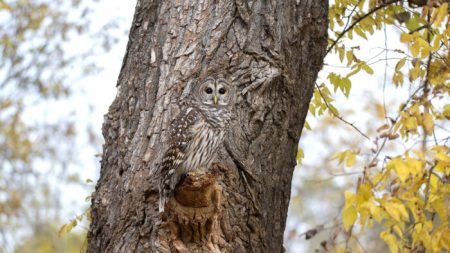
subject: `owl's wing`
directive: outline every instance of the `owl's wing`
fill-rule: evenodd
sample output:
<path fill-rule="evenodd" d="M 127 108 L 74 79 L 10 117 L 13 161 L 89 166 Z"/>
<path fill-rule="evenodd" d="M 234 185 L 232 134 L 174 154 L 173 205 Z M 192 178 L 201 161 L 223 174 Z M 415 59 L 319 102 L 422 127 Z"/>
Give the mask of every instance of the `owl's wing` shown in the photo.
<path fill-rule="evenodd" d="M 162 179 L 160 187 L 160 213 L 164 209 L 164 205 L 166 201 L 170 196 L 184 173 L 183 168 L 180 166 L 186 158 L 186 149 L 193 136 L 191 129 L 198 121 L 202 115 L 195 107 L 190 107 L 181 111 L 179 115 L 174 119 L 169 128 L 170 140 L 170 145 L 164 154 L 161 166 L 161 171 Z"/>
<path fill-rule="evenodd" d="M 180 114 L 175 118 L 171 124 L 169 129 L 170 139 L 170 145 L 164 156 L 162 164 L 163 168 L 166 168 L 170 170 L 178 168 L 180 164 L 184 161 L 185 153 L 187 147 L 189 143 L 193 138 L 193 134 L 190 128 L 195 125 L 201 115 L 196 108 L 190 107 L 180 112 Z"/>

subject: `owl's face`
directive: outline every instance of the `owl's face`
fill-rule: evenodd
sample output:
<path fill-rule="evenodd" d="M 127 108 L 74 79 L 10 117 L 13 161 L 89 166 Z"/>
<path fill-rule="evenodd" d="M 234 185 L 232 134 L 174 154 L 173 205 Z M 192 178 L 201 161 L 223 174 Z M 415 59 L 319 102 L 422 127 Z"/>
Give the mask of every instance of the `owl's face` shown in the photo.
<path fill-rule="evenodd" d="M 208 79 L 198 87 L 197 92 L 197 99 L 203 104 L 210 106 L 226 106 L 231 105 L 234 95 L 234 89 L 223 79 Z"/>

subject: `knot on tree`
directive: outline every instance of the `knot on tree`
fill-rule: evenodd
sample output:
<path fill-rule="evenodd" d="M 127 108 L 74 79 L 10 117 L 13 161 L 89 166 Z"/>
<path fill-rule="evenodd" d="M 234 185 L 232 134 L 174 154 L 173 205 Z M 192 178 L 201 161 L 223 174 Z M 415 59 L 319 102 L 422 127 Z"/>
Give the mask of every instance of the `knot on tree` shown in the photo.
<path fill-rule="evenodd" d="M 165 245 L 163 252 L 221 252 L 226 243 L 222 238 L 220 230 L 220 222 L 222 207 L 222 190 L 217 181 L 217 169 L 220 165 L 213 165 L 214 170 L 204 173 L 192 173 L 187 175 L 178 185 L 175 190 L 174 196 L 169 201 L 166 206 L 165 212 L 161 215 L 162 220 L 160 234 L 160 239 L 161 245 Z"/>

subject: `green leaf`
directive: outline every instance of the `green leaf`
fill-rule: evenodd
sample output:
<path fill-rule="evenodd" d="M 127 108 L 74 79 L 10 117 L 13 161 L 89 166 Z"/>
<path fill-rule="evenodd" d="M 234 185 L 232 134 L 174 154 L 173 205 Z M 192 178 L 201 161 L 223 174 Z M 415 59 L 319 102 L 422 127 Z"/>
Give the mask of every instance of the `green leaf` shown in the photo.
<path fill-rule="evenodd" d="M 399 70 L 404 66 L 406 62 L 406 58 L 402 58 L 402 59 L 398 61 L 395 67 L 396 72 L 397 71 L 401 71 Z"/>
<path fill-rule="evenodd" d="M 418 18 L 410 18 L 405 24 L 406 28 L 410 31 L 413 31 L 420 27 L 420 24 Z"/>
<path fill-rule="evenodd" d="M 297 155 L 296 156 L 297 166 L 301 166 L 303 158 L 304 158 L 304 152 L 302 148 L 298 147 Z"/>
<path fill-rule="evenodd" d="M 69 233 L 77 224 L 77 221 L 78 220 L 74 219 L 72 220 L 68 223 L 63 225 L 60 229 L 58 233 L 59 236 L 61 236 L 65 234 L 65 233 Z"/>
<path fill-rule="evenodd" d="M 446 104 L 444 107 L 443 113 L 444 117 L 448 120 L 450 120 L 450 104 Z"/>
<path fill-rule="evenodd" d="M 373 69 L 366 64 L 367 63 L 362 63 L 361 66 L 362 69 L 367 73 L 371 75 L 375 73 L 374 72 Z"/>

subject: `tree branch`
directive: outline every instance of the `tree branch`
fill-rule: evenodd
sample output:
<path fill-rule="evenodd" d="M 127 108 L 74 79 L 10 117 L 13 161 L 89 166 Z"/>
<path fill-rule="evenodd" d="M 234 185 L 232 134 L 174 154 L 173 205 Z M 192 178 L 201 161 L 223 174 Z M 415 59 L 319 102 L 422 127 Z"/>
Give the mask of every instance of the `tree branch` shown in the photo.
<path fill-rule="evenodd" d="M 320 95 L 325 103 L 326 106 L 333 115 L 340 120 L 346 124 L 350 126 L 356 130 L 358 132 L 364 137 L 369 140 L 370 140 L 370 137 L 369 137 L 358 128 L 352 123 L 349 122 L 342 117 L 337 114 L 331 109 L 328 103 L 322 93 L 319 86 L 318 87 L 317 82 L 315 85 Z"/>
<path fill-rule="evenodd" d="M 387 2 L 386 2 L 374 8 L 365 14 L 354 21 L 348 28 L 344 29 L 344 31 L 338 35 L 338 37 L 334 41 L 331 46 L 327 49 L 326 54 L 327 55 L 334 47 L 339 41 L 346 33 L 354 28 L 354 26 L 355 26 L 364 19 L 377 11 L 391 4 L 402 1 L 400 0 L 392 0 Z"/>

